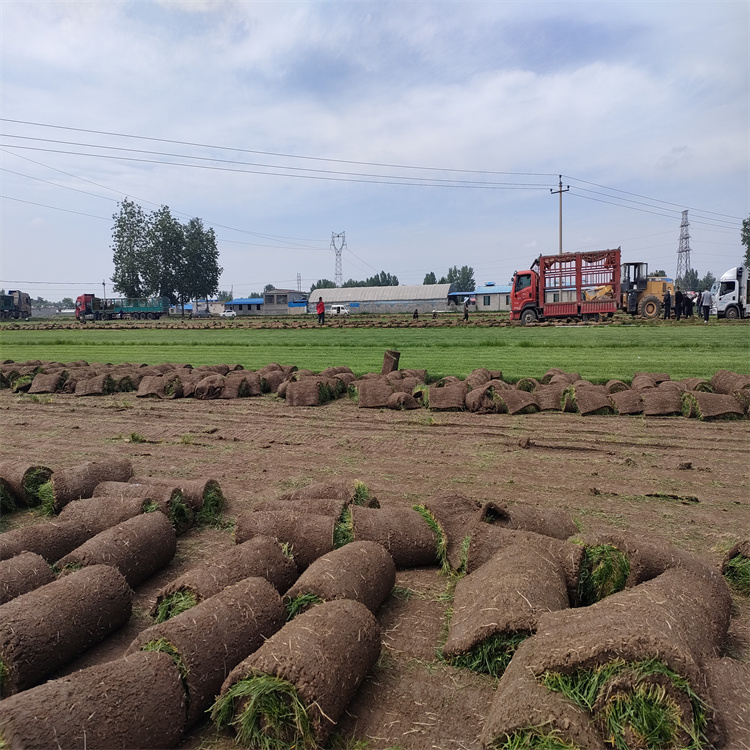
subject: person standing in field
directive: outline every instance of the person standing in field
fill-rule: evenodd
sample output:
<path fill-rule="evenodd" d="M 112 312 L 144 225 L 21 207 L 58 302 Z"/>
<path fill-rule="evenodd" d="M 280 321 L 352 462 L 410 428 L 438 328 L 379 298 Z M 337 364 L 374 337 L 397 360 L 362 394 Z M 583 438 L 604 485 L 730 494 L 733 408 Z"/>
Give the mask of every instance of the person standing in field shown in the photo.
<path fill-rule="evenodd" d="M 672 301 L 671 294 L 669 289 L 667 289 L 663 297 L 664 320 L 668 320 L 671 316 L 671 307 Z"/>
<path fill-rule="evenodd" d="M 684 296 L 683 302 L 684 312 L 686 318 L 693 318 L 693 310 L 694 300 L 690 293 L 689 293 Z"/>
<path fill-rule="evenodd" d="M 674 301 L 675 317 L 678 322 L 681 318 L 683 312 L 684 298 L 683 294 L 679 287 L 675 287 L 675 291 Z"/>
<path fill-rule="evenodd" d="M 711 293 L 709 289 L 705 289 L 702 294 L 700 298 L 700 303 L 703 309 L 703 313 L 704 323 L 708 323 L 709 315 L 712 302 L 712 298 Z"/>
<path fill-rule="evenodd" d="M 468 322 L 469 317 L 469 313 L 468 302 L 464 302 L 463 311 L 463 321 Z"/>
<path fill-rule="evenodd" d="M 318 315 L 318 319 L 319 325 L 324 325 L 325 319 L 325 304 L 320 296 L 316 306 L 316 310 Z"/>

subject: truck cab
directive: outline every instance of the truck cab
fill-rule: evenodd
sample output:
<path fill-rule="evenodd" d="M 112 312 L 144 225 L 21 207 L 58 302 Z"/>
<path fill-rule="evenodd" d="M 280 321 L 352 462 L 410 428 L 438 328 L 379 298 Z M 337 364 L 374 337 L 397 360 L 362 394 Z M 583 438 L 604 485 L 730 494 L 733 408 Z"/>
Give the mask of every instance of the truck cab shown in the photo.
<path fill-rule="evenodd" d="M 719 318 L 737 319 L 746 317 L 748 313 L 748 298 L 750 294 L 750 283 L 748 269 L 743 265 L 727 270 L 711 288 L 712 300 L 711 312 L 716 313 Z"/>
<path fill-rule="evenodd" d="M 512 282 L 511 307 L 511 319 L 520 320 L 524 325 L 536 321 L 538 317 L 539 300 L 537 299 L 538 281 L 538 274 L 532 270 L 525 270 L 515 273 Z"/>

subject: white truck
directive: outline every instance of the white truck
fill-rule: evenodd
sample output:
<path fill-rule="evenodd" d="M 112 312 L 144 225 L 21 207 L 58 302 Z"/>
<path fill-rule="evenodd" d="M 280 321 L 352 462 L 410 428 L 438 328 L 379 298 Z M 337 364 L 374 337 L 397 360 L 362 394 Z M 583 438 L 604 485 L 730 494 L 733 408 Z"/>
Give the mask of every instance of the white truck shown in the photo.
<path fill-rule="evenodd" d="M 748 268 L 744 266 L 739 266 L 727 270 L 714 284 L 711 289 L 712 299 L 711 312 L 716 314 L 720 318 L 734 319 L 747 317 L 750 313 L 748 302 L 750 295 L 750 282 Z"/>

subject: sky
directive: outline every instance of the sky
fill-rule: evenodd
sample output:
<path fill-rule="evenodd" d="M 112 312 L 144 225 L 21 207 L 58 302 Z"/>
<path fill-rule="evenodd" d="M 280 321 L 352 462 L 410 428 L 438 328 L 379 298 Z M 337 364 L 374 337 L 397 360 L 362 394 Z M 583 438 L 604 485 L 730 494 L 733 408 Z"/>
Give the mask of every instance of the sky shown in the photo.
<path fill-rule="evenodd" d="M 622 248 L 623 261 L 644 261 L 675 276 L 683 210 L 688 210 L 692 268 L 717 275 L 741 262 L 740 222 L 749 215 L 749 3 L 719 0 L 523 2 L 326 2 L 199 0 L 55 2 L 1 0 L 0 13 L 0 286 L 56 301 L 88 292 L 112 296 L 112 217 L 125 197 L 150 212 L 165 204 L 181 222 L 197 216 L 216 231 L 223 273 L 219 287 L 241 298 L 267 285 L 307 291 L 318 279 L 335 279 L 335 245 L 340 248 L 343 280 L 364 278 L 386 270 L 404 284 L 420 284 L 429 270 L 441 276 L 452 266 L 471 265 L 477 283 L 508 284 L 513 272 L 560 248 L 560 192 L 562 182 L 562 245 L 565 252 Z"/>

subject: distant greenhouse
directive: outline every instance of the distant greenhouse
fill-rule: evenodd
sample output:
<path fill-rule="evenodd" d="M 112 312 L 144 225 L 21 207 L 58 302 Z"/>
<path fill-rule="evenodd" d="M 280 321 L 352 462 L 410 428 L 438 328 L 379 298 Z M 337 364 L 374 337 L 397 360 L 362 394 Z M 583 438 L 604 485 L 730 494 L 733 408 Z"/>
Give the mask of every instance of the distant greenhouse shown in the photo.
<path fill-rule="evenodd" d="M 401 313 L 412 312 L 416 309 L 421 313 L 448 310 L 449 294 L 455 289 L 454 284 L 384 286 L 380 287 L 354 287 L 313 289 L 309 295 L 308 312 L 315 313 L 318 300 L 321 296 L 328 312 L 331 305 L 338 304 L 348 305 L 350 313 Z"/>

